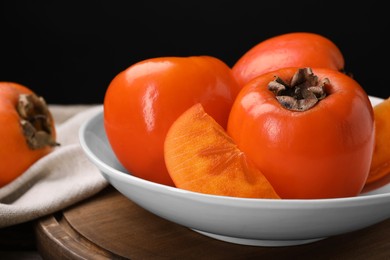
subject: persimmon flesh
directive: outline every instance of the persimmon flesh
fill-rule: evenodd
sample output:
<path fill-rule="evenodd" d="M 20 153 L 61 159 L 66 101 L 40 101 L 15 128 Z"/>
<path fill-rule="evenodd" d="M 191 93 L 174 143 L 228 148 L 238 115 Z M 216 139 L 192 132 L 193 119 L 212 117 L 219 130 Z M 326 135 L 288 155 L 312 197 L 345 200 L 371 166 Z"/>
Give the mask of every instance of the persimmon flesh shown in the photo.
<path fill-rule="evenodd" d="M 377 181 L 381 179 L 390 173 L 390 109 L 390 98 L 388 98 L 380 103 L 375 106 L 374 105 L 375 130 L 375 143 L 370 170 L 366 183 L 372 183 Z"/>
<path fill-rule="evenodd" d="M 204 110 L 202 105 L 199 103 L 186 110 L 172 125 L 167 134 L 164 145 L 164 157 L 168 171 L 177 188 L 208 194 L 237 197 L 254 198 L 264 198 L 279 199 L 272 186 L 260 171 L 255 168 L 242 151 L 239 150 L 236 145 L 221 126 L 209 115 Z"/>

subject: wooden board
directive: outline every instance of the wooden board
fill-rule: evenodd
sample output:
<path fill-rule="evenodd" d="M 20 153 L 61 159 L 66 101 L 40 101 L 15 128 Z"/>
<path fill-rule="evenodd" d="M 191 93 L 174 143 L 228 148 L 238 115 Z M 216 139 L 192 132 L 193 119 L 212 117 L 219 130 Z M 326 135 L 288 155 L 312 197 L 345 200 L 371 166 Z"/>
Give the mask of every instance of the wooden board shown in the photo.
<path fill-rule="evenodd" d="M 346 234 L 328 238 L 309 244 L 285 247 L 259 247 L 234 244 L 213 239 L 161 218 L 143 209 L 123 196 L 111 187 L 110 187 L 93 197 L 57 214 L 46 217 L 38 221 L 35 226 L 38 250 L 45 259 L 167 259 L 244 259 L 253 258 L 278 259 L 282 258 L 299 259 L 390 259 L 390 219 L 364 229 Z"/>

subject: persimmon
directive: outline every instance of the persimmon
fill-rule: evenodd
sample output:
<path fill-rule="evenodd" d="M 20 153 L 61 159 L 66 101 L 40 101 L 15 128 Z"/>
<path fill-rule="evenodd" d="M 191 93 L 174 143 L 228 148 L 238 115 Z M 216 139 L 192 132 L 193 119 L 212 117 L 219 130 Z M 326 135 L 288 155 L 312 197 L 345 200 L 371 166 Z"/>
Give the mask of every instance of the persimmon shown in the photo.
<path fill-rule="evenodd" d="M 0 82 L 0 156 L 1 160 L 0 167 L 0 188 L 14 180 L 30 167 L 35 162 L 42 157 L 48 154 L 57 145 L 56 140 L 56 131 L 52 116 L 43 98 L 36 95 L 32 90 L 25 86 L 14 82 Z"/>
<path fill-rule="evenodd" d="M 343 73 L 331 69 L 321 68 L 312 69 L 308 68 L 282 68 L 282 69 L 259 76 L 252 80 L 241 90 L 232 107 L 229 118 L 227 131 L 237 145 L 239 149 L 247 155 L 270 182 L 280 197 L 284 199 L 308 199 L 350 197 L 355 196 L 361 192 L 367 178 L 371 162 L 372 153 L 374 148 L 374 118 L 373 109 L 367 94 L 358 82 Z"/>
<path fill-rule="evenodd" d="M 164 157 L 169 174 L 177 187 L 183 189 L 207 194 L 238 197 L 257 198 L 271 198 L 275 199 L 279 198 L 272 186 L 260 171 L 256 169 L 243 152 L 239 150 L 234 142 L 227 134 L 224 128 L 217 123 L 212 117 L 205 112 L 202 105 L 199 102 L 187 110 L 174 121 L 167 134 L 164 145 Z"/>
<path fill-rule="evenodd" d="M 162 57 L 152 58 L 137 62 L 115 76 L 109 85 L 104 98 L 104 125 L 110 145 L 121 164 L 132 174 L 143 179 L 170 186 L 174 185 L 165 166 L 163 148 L 165 136 L 170 126 L 178 116 L 195 103 L 202 103 L 206 111 L 211 115 L 222 125 L 226 127 L 231 106 L 240 89 L 232 75 L 230 67 L 219 59 L 209 56 L 191 56 L 189 57 Z"/>
<path fill-rule="evenodd" d="M 340 71 L 344 69 L 345 64 L 343 54 L 337 45 L 327 37 L 315 33 L 305 32 L 292 32 L 272 37 L 258 43 L 241 56 L 232 68 L 233 74 L 237 80 L 241 87 L 255 77 L 265 73 L 286 67 L 313 67 L 328 68 Z"/>
<path fill-rule="evenodd" d="M 380 103 L 374 106 L 375 130 L 376 133 L 375 138 L 375 145 L 372 158 L 372 161 L 369 174 L 366 182 L 367 184 L 375 182 L 383 178 L 390 173 L 390 97 Z"/>

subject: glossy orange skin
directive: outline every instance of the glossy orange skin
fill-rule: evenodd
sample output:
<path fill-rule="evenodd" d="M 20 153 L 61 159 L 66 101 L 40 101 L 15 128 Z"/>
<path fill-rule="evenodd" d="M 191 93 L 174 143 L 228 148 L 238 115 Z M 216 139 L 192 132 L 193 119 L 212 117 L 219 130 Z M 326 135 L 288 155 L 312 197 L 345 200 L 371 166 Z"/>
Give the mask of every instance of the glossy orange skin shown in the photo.
<path fill-rule="evenodd" d="M 285 82 L 289 82 L 297 68 L 285 68 L 277 71 L 261 75 L 248 83 L 239 94 L 232 108 L 229 119 L 227 131 L 240 148 L 257 166 L 271 183 L 277 193 L 284 199 L 297 199 L 330 198 L 355 196 L 360 193 L 368 176 L 374 144 L 374 119 L 372 106 L 366 93 L 356 81 L 340 72 L 328 69 L 313 69 L 314 73 L 321 79 L 327 77 L 331 82 L 326 88 L 328 96 L 309 110 L 302 112 L 295 112 L 283 108 L 276 99 L 274 94 L 267 88 L 268 83 L 274 79 L 274 75 L 281 77 Z"/>
<path fill-rule="evenodd" d="M 328 68 L 336 70 L 343 70 L 345 64 L 343 55 L 338 47 L 332 41 L 325 37 L 314 33 L 304 32 L 293 32 L 272 37 L 257 44 L 250 49 L 236 62 L 232 68 L 233 74 L 237 81 L 242 86 L 255 77 L 265 73 L 286 67 L 319 67 Z"/>
<path fill-rule="evenodd" d="M 194 104 L 200 102 L 208 113 L 214 117 L 216 121 L 226 128 L 230 108 L 240 88 L 232 75 L 231 70 L 225 63 L 216 58 L 208 56 L 194 56 L 190 57 L 162 57 L 149 59 L 136 63 L 117 75 L 110 84 L 106 92 L 104 100 L 104 124 L 108 139 L 117 158 L 127 170 L 136 176 L 162 184 L 174 186 L 166 168 L 164 160 L 163 147 L 166 134 L 173 121 L 186 110 Z"/>
<path fill-rule="evenodd" d="M 28 169 L 33 163 L 50 152 L 53 148 L 49 146 L 41 149 L 33 150 L 29 148 L 22 131 L 22 128 L 20 124 L 20 118 L 16 109 L 18 98 L 20 94 L 33 94 L 33 91 L 26 87 L 20 84 L 12 82 L 0 82 L 0 156 L 1 160 L 0 167 L 0 187 L 1 187 L 9 183 L 15 179 Z M 52 131 L 55 137 L 55 129 L 53 123 Z"/>

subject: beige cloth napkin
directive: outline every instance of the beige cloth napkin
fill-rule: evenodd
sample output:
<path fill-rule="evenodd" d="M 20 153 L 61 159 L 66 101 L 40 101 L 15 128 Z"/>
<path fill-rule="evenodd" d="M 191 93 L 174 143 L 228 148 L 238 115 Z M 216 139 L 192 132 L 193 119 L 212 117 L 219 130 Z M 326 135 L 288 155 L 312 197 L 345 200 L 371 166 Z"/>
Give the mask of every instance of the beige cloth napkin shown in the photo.
<path fill-rule="evenodd" d="M 0 189 L 0 228 L 17 224 L 39 218 L 65 208 L 75 203 L 94 195 L 108 185 L 107 182 L 96 167 L 90 162 L 82 150 L 79 141 L 78 133 L 80 125 L 101 109 L 101 105 L 49 105 L 56 124 L 57 140 L 60 144 L 55 150 L 32 165 L 30 168 L 14 181 Z"/>

